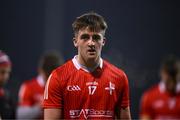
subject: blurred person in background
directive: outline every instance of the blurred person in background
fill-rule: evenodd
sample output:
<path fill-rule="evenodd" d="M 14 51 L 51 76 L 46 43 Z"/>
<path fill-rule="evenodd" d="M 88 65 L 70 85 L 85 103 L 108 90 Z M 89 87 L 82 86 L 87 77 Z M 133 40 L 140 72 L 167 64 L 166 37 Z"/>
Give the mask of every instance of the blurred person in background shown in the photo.
<path fill-rule="evenodd" d="M 5 84 L 6 84 L 9 78 L 11 70 L 11 62 L 7 54 L 6 54 L 0 50 L 0 119 L 15 119 L 15 113 L 16 107 L 15 109 L 15 104 L 14 104 L 9 91 L 5 88 Z"/>
<path fill-rule="evenodd" d="M 179 64 L 180 62 L 178 58 L 174 56 L 168 56 L 162 63 L 160 70 L 160 74 L 161 80 L 159 84 L 151 88 L 143 94 L 141 101 L 140 114 L 140 118 L 144 120 L 157 119 L 167 120 L 174 119 L 180 119 L 180 84 L 179 77 L 180 71 Z"/>
<path fill-rule="evenodd" d="M 64 60 L 62 58 L 58 53 L 54 52 L 48 52 L 41 57 L 38 68 L 38 76 L 30 80 L 24 82 L 21 86 L 19 93 L 19 102 L 17 112 L 17 118 L 20 119 L 36 119 L 43 118 L 42 107 L 41 108 L 43 97 L 45 85 L 46 82 L 48 77 L 52 71 L 53 70 L 62 64 Z"/>
<path fill-rule="evenodd" d="M 127 119 L 125 120 L 131 119 L 129 105 L 129 89 L 128 80 L 126 74 L 120 69 L 111 64 L 105 60 L 101 58 L 101 52 L 102 48 L 105 44 L 105 33 L 107 25 L 103 17 L 94 12 L 90 12 L 82 15 L 75 20 L 73 24 L 74 36 L 73 42 L 78 51 L 78 55 L 74 56 L 73 60 L 70 60 L 60 67 L 53 71 L 48 80 L 46 85 L 44 97 L 44 118 L 48 120 L 62 119 L 115 119 L 113 118 Z"/>

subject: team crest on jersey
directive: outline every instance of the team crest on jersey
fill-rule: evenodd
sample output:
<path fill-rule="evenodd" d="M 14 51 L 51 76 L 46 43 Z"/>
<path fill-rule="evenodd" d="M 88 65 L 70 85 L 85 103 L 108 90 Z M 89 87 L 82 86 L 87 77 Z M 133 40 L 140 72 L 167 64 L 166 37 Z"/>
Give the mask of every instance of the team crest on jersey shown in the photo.
<path fill-rule="evenodd" d="M 68 91 L 80 91 L 82 89 L 77 85 L 68 85 L 67 88 Z"/>
<path fill-rule="evenodd" d="M 104 89 L 107 90 L 108 90 L 110 95 L 112 95 L 113 90 L 115 90 L 115 84 L 114 84 L 111 82 L 109 82 L 109 86 Z"/>
<path fill-rule="evenodd" d="M 176 99 L 175 98 L 171 98 L 170 100 L 169 98 L 168 105 L 171 110 L 172 109 L 176 106 Z"/>
<path fill-rule="evenodd" d="M 157 109 L 158 108 L 162 108 L 164 105 L 165 104 L 163 100 L 159 99 L 160 100 L 156 100 L 153 104 L 153 107 Z"/>

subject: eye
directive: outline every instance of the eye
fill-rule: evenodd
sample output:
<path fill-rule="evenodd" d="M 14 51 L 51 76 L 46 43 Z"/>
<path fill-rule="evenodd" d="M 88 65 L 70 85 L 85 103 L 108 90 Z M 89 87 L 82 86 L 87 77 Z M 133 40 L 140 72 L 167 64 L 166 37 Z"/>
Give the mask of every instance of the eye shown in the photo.
<path fill-rule="evenodd" d="M 93 40 L 97 41 L 101 40 L 101 36 L 99 35 L 93 35 L 92 38 Z"/>
<path fill-rule="evenodd" d="M 87 34 L 82 34 L 80 38 L 80 39 L 85 40 L 91 39 L 89 38 L 91 37 Z"/>

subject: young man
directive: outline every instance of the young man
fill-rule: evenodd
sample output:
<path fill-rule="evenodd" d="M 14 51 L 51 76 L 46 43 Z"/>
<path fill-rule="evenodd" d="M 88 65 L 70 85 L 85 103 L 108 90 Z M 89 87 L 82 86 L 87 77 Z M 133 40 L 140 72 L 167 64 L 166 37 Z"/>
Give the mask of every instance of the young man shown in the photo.
<path fill-rule="evenodd" d="M 9 92 L 8 91 L 8 90 L 4 88 L 5 85 L 9 78 L 11 70 L 11 62 L 8 56 L 8 55 L 1 51 L 0 52 L 0 118 L 3 119 L 15 119 L 15 104 L 14 104 Z"/>
<path fill-rule="evenodd" d="M 176 58 L 172 56 L 163 61 L 160 71 L 161 78 L 161 82 L 157 85 L 153 87 L 143 94 L 145 95 L 142 96 L 141 105 L 141 111 L 140 116 L 143 120 L 146 119 L 162 119 L 164 120 L 169 119 L 167 120 L 174 119 L 180 119 L 180 82 L 178 76 L 179 72 L 179 60 Z"/>
<path fill-rule="evenodd" d="M 20 119 L 35 119 L 42 118 L 43 116 L 41 104 L 42 104 L 44 91 L 45 85 L 45 83 L 52 70 L 56 68 L 60 65 L 63 64 L 63 60 L 58 54 L 53 52 L 49 52 L 42 56 L 41 61 L 40 59 L 38 70 L 39 72 L 38 76 L 30 80 L 24 82 L 21 87 L 19 93 L 19 104 L 17 112 L 17 118 Z"/>
<path fill-rule="evenodd" d="M 104 119 L 113 119 L 117 117 L 124 119 L 130 119 L 129 100 L 129 91 L 128 80 L 124 72 L 101 58 L 101 52 L 102 48 L 105 44 L 105 33 L 107 26 L 102 16 L 92 12 L 83 15 L 79 17 L 74 21 L 73 26 L 75 36 L 74 39 L 74 45 L 78 50 L 78 54 L 74 58 L 55 70 L 53 72 L 50 76 L 46 85 L 44 97 L 44 118 L 53 120 L 54 119 Z"/>

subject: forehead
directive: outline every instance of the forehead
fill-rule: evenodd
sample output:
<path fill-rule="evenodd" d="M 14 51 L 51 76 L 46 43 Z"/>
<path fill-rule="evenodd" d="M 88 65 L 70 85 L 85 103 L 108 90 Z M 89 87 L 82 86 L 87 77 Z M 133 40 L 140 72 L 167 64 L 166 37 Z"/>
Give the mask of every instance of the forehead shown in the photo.
<path fill-rule="evenodd" d="M 103 30 L 99 31 L 94 31 L 90 29 L 88 27 L 84 29 L 80 29 L 78 33 L 78 35 L 87 34 L 91 35 L 96 34 L 103 35 L 104 33 L 104 31 Z"/>

